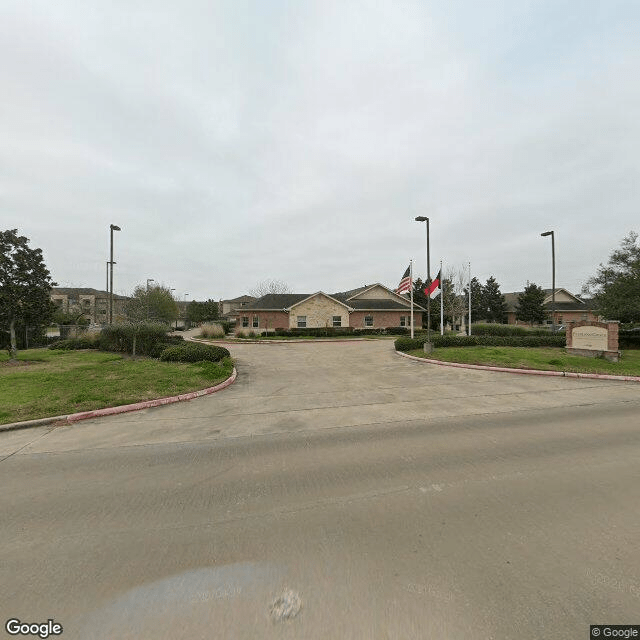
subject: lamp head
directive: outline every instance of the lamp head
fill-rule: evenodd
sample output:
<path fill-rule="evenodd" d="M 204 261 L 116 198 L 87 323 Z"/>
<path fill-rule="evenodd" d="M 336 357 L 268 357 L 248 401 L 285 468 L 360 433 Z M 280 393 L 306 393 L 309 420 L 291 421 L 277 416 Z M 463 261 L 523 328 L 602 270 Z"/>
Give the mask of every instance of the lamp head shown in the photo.
<path fill-rule="evenodd" d="M 549 231 L 541 233 L 541 236 L 545 237 L 546 236 L 553 235 L 554 232 L 552 231 Z"/>
<path fill-rule="evenodd" d="M 119 231 L 122 229 L 119 226 L 112 224 L 111 223 L 110 228 L 111 230 L 115 231 Z"/>
<path fill-rule="evenodd" d="M 415 219 L 415 221 L 423 222 L 424 221 L 429 221 L 429 218 L 424 216 L 417 216 Z"/>

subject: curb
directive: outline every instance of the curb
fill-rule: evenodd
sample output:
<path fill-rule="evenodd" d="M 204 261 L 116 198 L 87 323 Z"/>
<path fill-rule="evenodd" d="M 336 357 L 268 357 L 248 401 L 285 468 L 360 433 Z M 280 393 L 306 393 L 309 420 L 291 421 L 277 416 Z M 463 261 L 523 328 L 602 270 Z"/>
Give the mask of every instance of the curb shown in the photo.
<path fill-rule="evenodd" d="M 486 365 L 476 365 L 470 364 L 449 362 L 413 356 L 396 350 L 395 353 L 403 357 L 429 364 L 444 366 L 510 373 L 529 375 L 533 375 L 576 378 L 621 381 L 624 382 L 640 382 L 640 376 L 617 376 L 609 374 L 581 373 L 557 371 L 526 369 L 521 369 L 505 367 L 497 367 Z"/>
<path fill-rule="evenodd" d="M 83 420 L 141 410 L 190 400 L 217 392 L 233 384 L 237 377 L 237 372 L 234 366 L 231 376 L 216 386 L 175 396 L 162 398 L 124 405 L 65 415 L 0 425 L 0 432 L 42 426 L 54 423 L 63 422 L 70 424 Z"/>

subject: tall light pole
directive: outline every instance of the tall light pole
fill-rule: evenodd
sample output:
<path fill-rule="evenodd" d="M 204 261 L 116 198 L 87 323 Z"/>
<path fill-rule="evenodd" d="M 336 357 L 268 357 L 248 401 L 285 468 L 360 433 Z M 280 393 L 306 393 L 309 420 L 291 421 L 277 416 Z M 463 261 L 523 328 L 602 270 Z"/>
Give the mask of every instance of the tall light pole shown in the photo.
<path fill-rule="evenodd" d="M 430 300 L 429 289 L 431 284 L 430 269 L 430 251 L 429 228 L 429 218 L 424 216 L 417 216 L 414 221 L 422 222 L 426 222 L 426 249 L 427 271 L 427 313 L 428 317 L 427 322 L 427 343 L 430 343 Z"/>
<path fill-rule="evenodd" d="M 154 278 L 147 278 L 146 281 L 146 296 L 147 316 L 147 321 L 149 318 L 149 284 L 150 282 L 154 282 Z"/>
<path fill-rule="evenodd" d="M 184 319 L 183 326 L 186 330 L 187 318 L 187 307 L 186 300 L 188 295 L 190 294 L 186 293 L 184 295 L 184 303 L 185 301 L 184 310 Z"/>
<path fill-rule="evenodd" d="M 113 267 L 114 263 L 113 258 L 113 231 L 121 231 L 120 227 L 114 224 L 110 224 L 110 276 L 109 299 L 109 324 L 112 324 L 113 316 Z"/>
<path fill-rule="evenodd" d="M 541 233 L 541 236 L 545 237 L 547 236 L 551 236 L 552 246 L 552 332 L 555 333 L 555 250 L 554 231 L 552 230 Z"/>

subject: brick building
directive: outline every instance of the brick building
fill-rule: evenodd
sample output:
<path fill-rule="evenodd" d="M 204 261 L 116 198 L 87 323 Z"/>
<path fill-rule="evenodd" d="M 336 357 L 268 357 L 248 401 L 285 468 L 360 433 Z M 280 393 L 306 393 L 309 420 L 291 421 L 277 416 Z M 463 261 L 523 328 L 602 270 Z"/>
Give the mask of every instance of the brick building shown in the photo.
<path fill-rule="evenodd" d="M 312 294 L 268 294 L 238 309 L 238 328 L 256 331 L 269 331 L 278 328 L 314 328 L 333 327 L 380 328 L 404 326 L 410 327 L 410 301 L 407 297 L 397 294 L 383 285 L 377 283 L 348 291 L 331 294 L 320 292 Z M 416 326 L 421 326 L 421 313 L 427 310 L 414 303 L 414 322 Z"/>
<path fill-rule="evenodd" d="M 88 288 L 52 288 L 50 297 L 55 306 L 65 313 L 80 314 L 92 324 L 101 325 L 108 322 L 109 299 L 109 292 Z M 124 307 L 127 297 L 113 293 L 113 322 L 122 320 L 125 316 Z"/>
<path fill-rule="evenodd" d="M 555 322 L 556 326 L 564 325 L 568 322 L 591 321 L 599 320 L 599 317 L 592 309 L 591 301 L 582 299 L 563 288 L 556 288 L 555 293 Z M 505 293 L 504 295 L 507 306 L 507 324 L 520 324 L 525 325 L 528 324 L 516 319 L 516 310 L 518 303 L 518 297 L 522 292 Z M 552 289 L 544 289 L 545 296 L 544 305 L 547 315 L 546 325 L 552 325 L 551 311 L 552 309 Z"/>

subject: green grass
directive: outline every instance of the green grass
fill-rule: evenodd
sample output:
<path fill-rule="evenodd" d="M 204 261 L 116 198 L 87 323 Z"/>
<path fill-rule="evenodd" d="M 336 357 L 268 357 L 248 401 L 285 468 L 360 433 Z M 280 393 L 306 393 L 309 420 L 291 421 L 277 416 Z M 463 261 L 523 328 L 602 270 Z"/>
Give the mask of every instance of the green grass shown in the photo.
<path fill-rule="evenodd" d="M 45 349 L 32 349 L 19 352 L 17 359 L 29 365 L 10 365 L 6 353 L 0 354 L 0 424 L 96 409 L 180 394 L 213 386 L 229 377 L 233 368 L 232 360 L 226 359 L 220 363 L 205 362 L 192 364 L 165 362 L 147 358 L 136 358 L 92 350 L 82 351 L 56 351 Z"/>
<path fill-rule="evenodd" d="M 421 349 L 407 352 L 414 356 L 452 362 L 529 369 L 561 371 L 583 373 L 596 373 L 618 375 L 640 376 L 640 350 L 631 350 L 623 351 L 619 363 L 612 363 L 600 358 L 593 358 L 570 355 L 562 348 L 485 347 L 477 346 L 475 347 L 458 347 L 438 348 L 429 356 Z"/>

